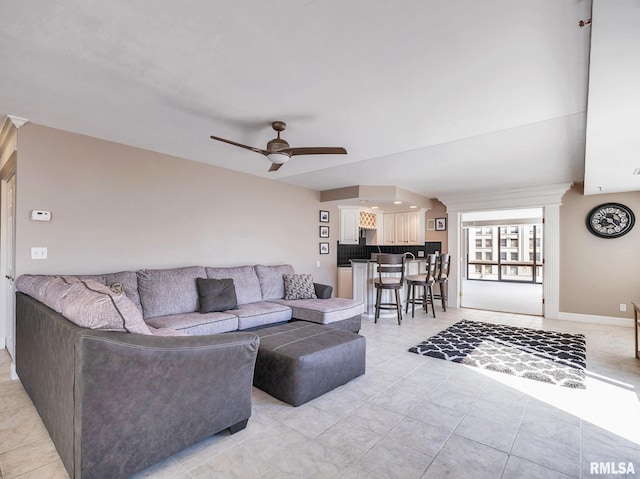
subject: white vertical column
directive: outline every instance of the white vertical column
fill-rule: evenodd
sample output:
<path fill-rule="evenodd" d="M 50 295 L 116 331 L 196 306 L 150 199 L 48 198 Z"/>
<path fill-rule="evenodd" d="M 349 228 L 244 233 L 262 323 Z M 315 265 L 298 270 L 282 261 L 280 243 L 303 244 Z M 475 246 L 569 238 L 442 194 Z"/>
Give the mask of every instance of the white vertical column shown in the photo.
<path fill-rule="evenodd" d="M 463 262 L 463 251 L 461 245 L 462 232 L 461 225 L 461 212 L 448 212 L 448 252 L 451 256 L 450 271 L 448 286 L 448 307 L 460 308 L 461 274 L 460 274 Z"/>
<path fill-rule="evenodd" d="M 559 293 L 560 271 L 559 263 L 560 257 L 560 204 L 553 204 L 544 206 L 543 245 L 544 249 L 543 286 L 544 308 L 544 317 L 552 319 L 559 319 Z"/>

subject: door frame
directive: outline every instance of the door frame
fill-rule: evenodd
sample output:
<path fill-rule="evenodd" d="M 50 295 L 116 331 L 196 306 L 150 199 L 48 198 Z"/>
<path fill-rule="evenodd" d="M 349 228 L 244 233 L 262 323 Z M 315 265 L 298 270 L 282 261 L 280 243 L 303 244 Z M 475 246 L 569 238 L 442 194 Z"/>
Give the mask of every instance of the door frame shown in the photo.
<path fill-rule="evenodd" d="M 449 306 L 460 308 L 461 274 L 464 251 L 463 242 L 462 213 L 475 211 L 509 209 L 536 208 L 543 208 L 543 217 L 544 221 L 543 234 L 544 269 L 543 274 L 543 314 L 545 318 L 559 319 L 559 274 L 560 213 L 561 197 L 571 188 L 572 182 L 546 186 L 517 189 L 498 192 L 494 192 L 438 198 L 447 208 L 449 228 L 448 233 L 448 248 L 452 258 L 450 271 L 449 292 Z"/>
<path fill-rule="evenodd" d="M 9 262 L 13 262 L 14 267 L 13 270 L 15 275 L 15 225 L 16 221 L 15 214 L 13 219 L 14 245 L 14 254 L 12 259 L 8 257 L 7 245 L 4 239 L 8 219 L 6 214 L 5 205 L 5 200 L 7 192 L 7 184 L 10 179 L 15 177 L 17 182 L 17 152 L 14 150 L 5 164 L 0 170 L 0 276 L 0 304 L 7 305 L 13 301 L 15 309 L 15 296 L 8 295 L 8 282 L 13 280 L 7 278 Z M 15 319 L 6 317 L 6 306 L 0 315 L 0 318 L 3 322 L 2 334 L 0 338 L 0 349 L 7 348 L 6 339 L 10 322 Z"/>

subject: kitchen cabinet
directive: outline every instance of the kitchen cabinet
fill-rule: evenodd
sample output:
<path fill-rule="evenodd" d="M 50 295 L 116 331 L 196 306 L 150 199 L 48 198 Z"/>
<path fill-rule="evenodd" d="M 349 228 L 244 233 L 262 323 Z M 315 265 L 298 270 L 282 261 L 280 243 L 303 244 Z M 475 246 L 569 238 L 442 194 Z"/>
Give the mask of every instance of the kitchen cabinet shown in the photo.
<path fill-rule="evenodd" d="M 338 286 L 337 297 L 341 298 L 352 299 L 352 267 L 338 267 Z"/>
<path fill-rule="evenodd" d="M 340 219 L 339 238 L 340 244 L 359 244 L 359 220 L 360 208 L 340 208 Z"/>
<path fill-rule="evenodd" d="M 383 215 L 383 244 L 388 245 L 415 245 L 424 243 L 424 210 L 417 211 L 394 213 L 387 213 Z"/>
<path fill-rule="evenodd" d="M 395 213 L 384 213 L 383 216 L 383 245 L 390 245 L 395 244 Z"/>

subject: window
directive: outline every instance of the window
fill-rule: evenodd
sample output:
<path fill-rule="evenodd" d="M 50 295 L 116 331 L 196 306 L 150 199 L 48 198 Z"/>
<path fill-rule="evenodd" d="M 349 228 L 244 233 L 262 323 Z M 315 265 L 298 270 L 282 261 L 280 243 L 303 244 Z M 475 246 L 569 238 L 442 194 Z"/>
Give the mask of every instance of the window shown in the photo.
<path fill-rule="evenodd" d="M 513 275 L 517 276 L 518 274 L 518 267 L 516 266 L 511 266 L 510 269 L 510 274 Z"/>
<path fill-rule="evenodd" d="M 534 256 L 533 252 L 529 252 L 529 261 L 533 261 L 534 257 Z"/>
<path fill-rule="evenodd" d="M 492 247 L 492 242 L 493 244 L 492 238 L 487 238 L 485 241 L 485 247 L 490 248 Z"/>
<path fill-rule="evenodd" d="M 507 247 L 507 239 L 505 238 L 501 238 L 500 241 L 500 246 L 503 247 Z"/>
<path fill-rule="evenodd" d="M 516 238 L 512 238 L 511 241 L 511 247 L 513 248 L 517 248 L 518 246 L 518 239 Z"/>
<path fill-rule="evenodd" d="M 493 259 L 492 252 L 486 252 L 485 255 L 485 260 L 489 261 L 493 261 L 491 260 Z"/>
<path fill-rule="evenodd" d="M 484 234 L 491 235 L 493 234 L 493 230 L 492 227 L 485 227 L 484 230 Z"/>
<path fill-rule="evenodd" d="M 476 252 L 475 257 L 476 260 L 482 260 L 482 253 L 480 252 Z"/>
<path fill-rule="evenodd" d="M 475 268 L 475 272 L 479 274 L 481 274 L 482 271 L 481 266 L 482 265 L 476 265 Z"/>
<path fill-rule="evenodd" d="M 475 231 L 476 235 L 481 235 L 482 233 L 482 228 L 475 228 Z"/>
<path fill-rule="evenodd" d="M 510 257 L 512 262 L 513 261 L 518 261 L 518 253 L 516 252 L 511 252 Z"/>
<path fill-rule="evenodd" d="M 476 239 L 475 242 L 476 248 L 482 248 L 482 239 Z"/>
<path fill-rule="evenodd" d="M 492 272 L 492 266 L 487 265 L 486 267 L 485 265 L 485 274 L 491 274 Z"/>
<path fill-rule="evenodd" d="M 510 233 L 514 234 L 518 234 L 519 230 L 519 227 L 517 226 L 511 226 L 510 229 Z"/>
<path fill-rule="evenodd" d="M 507 253 L 505 252 L 501 252 L 500 255 L 500 260 L 502 261 L 506 261 L 507 259 Z"/>

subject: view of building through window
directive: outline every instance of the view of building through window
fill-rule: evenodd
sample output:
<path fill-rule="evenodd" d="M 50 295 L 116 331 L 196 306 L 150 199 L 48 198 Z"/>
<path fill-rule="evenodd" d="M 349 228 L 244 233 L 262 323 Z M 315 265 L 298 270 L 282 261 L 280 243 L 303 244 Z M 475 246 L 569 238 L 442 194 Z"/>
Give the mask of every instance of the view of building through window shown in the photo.
<path fill-rule="evenodd" d="M 467 227 L 467 279 L 498 281 L 512 281 L 542 283 L 543 254 L 542 247 L 542 224 L 519 224 L 517 225 L 502 225 L 475 227 Z"/>

